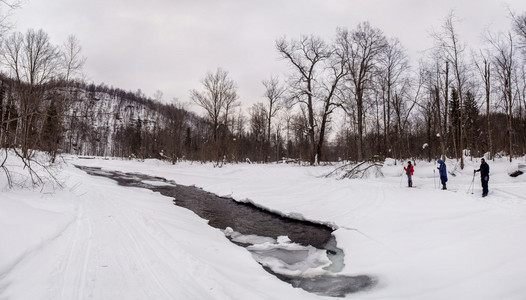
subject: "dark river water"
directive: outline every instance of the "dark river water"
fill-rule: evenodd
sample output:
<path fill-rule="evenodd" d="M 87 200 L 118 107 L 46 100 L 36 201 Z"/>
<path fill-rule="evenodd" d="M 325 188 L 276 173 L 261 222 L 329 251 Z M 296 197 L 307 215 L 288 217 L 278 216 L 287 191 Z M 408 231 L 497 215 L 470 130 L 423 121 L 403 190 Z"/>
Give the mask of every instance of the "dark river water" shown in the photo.
<path fill-rule="evenodd" d="M 101 168 L 76 166 L 91 175 L 111 178 L 122 186 L 146 188 L 172 198 L 175 205 L 191 210 L 204 219 L 208 220 L 210 226 L 223 230 L 225 235 L 233 242 L 248 249 L 253 256 L 266 270 L 282 280 L 310 292 L 326 296 L 342 297 L 347 294 L 371 288 L 377 280 L 367 275 L 351 276 L 337 274 L 343 267 L 344 252 L 337 247 L 337 243 L 332 233 L 333 229 L 325 225 L 284 217 L 280 215 L 260 208 L 250 203 L 238 202 L 231 198 L 221 197 L 192 186 L 184 186 L 160 177 L 150 176 L 138 173 L 127 173 L 103 170 Z M 299 270 L 304 271 L 309 268 L 317 270 L 314 274 L 298 275 Z M 261 241 L 274 241 L 270 246 L 261 246 Z M 277 242 L 287 236 L 285 244 Z M 301 246 L 291 248 L 290 244 Z M 318 271 L 323 268 L 323 272 Z"/>

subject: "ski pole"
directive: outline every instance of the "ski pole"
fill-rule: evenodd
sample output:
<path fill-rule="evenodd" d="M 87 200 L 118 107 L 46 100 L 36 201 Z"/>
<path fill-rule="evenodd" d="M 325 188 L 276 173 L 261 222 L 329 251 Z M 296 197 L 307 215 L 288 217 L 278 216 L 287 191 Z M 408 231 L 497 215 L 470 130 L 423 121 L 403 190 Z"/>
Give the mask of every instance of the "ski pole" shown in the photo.
<path fill-rule="evenodd" d="M 433 169 L 433 181 L 435 184 L 435 191 L 437 187 L 437 176 L 436 176 L 437 174 L 435 169 Z"/>
<path fill-rule="evenodd" d="M 469 194 L 470 189 L 471 190 L 471 194 L 473 194 L 474 190 L 473 185 L 474 184 L 475 172 L 474 172 L 473 176 L 472 181 L 469 188 L 468 187 L 468 191 L 465 193 Z"/>

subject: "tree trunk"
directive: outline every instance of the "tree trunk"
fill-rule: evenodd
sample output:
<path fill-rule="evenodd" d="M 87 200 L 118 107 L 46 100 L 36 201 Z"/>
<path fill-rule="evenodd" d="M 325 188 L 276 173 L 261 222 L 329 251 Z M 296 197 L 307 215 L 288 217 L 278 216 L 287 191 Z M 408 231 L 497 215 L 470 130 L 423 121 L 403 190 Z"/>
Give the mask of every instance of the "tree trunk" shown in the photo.
<path fill-rule="evenodd" d="M 491 128 L 490 107 L 490 83 L 491 85 L 490 76 L 490 65 L 489 63 L 485 63 L 485 68 L 484 72 L 485 76 L 485 88 L 486 104 L 487 132 L 487 136 L 489 155 L 489 159 L 492 159 L 493 157 L 492 141 L 491 136 Z"/>
<path fill-rule="evenodd" d="M 445 85 L 444 102 L 445 100 L 444 107 L 444 115 L 443 132 L 440 134 L 443 135 L 443 141 L 441 139 L 441 143 L 443 142 L 443 147 L 442 152 L 443 156 L 442 160 L 445 162 L 447 158 L 446 148 L 448 140 L 448 135 L 447 131 L 448 125 L 448 119 L 449 89 L 449 63 L 450 62 L 446 61 Z"/>
<path fill-rule="evenodd" d="M 512 99 L 511 78 L 510 79 L 508 89 L 508 102 L 509 100 L 508 108 L 508 112 L 507 129 L 509 137 L 509 161 L 512 162 L 513 152 L 513 136 L 512 117 L 513 109 L 512 105 L 513 103 Z"/>
<path fill-rule="evenodd" d="M 357 151 L 357 159 L 360 163 L 363 159 L 363 101 L 362 96 L 360 91 L 358 92 L 357 107 L 357 120 L 358 130 Z"/>

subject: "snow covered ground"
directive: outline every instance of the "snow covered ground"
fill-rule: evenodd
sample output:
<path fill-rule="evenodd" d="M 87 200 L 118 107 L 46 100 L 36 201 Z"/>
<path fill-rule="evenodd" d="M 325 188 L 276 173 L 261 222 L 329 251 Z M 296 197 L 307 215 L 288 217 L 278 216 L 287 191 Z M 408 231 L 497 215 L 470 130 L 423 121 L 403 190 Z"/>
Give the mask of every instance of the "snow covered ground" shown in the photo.
<path fill-rule="evenodd" d="M 449 175 L 448 191 L 435 190 L 435 163 L 416 162 L 414 179 L 415 188 L 409 189 L 401 173 L 402 166 L 388 161 L 382 169 L 385 177 L 365 179 L 342 180 L 322 177 L 335 167 L 302 167 L 295 165 L 227 165 L 218 169 L 209 164 L 185 163 L 174 165 L 155 160 L 133 161 L 68 157 L 57 172 L 63 188 L 48 185 L 43 189 L 7 189 L 5 176 L 0 175 L 0 299 L 303 299 L 330 299 L 295 288 L 264 271 L 246 250 L 229 242 L 221 231 L 213 228 L 192 212 L 173 205 L 171 199 L 145 189 L 121 187 L 109 179 L 91 176 L 76 168 L 73 164 L 159 176 L 187 185 L 194 185 L 219 195 L 228 195 L 239 201 L 251 201 L 262 207 L 296 217 L 330 224 L 334 227 L 338 245 L 346 254 L 342 275 L 367 275 L 375 277 L 379 283 L 371 289 L 346 296 L 353 299 L 526 299 L 526 174 L 513 178 L 507 175 L 526 162 L 522 158 L 510 164 L 504 159 L 490 161 L 490 196 L 481 198 L 480 177 L 475 178 L 474 194 L 466 193 L 473 178 L 473 170 L 479 166 L 479 160 L 468 161 L 464 170 L 455 169 L 456 161 L 447 160 Z M 16 172 L 21 172 L 11 161 L 9 167 Z"/>

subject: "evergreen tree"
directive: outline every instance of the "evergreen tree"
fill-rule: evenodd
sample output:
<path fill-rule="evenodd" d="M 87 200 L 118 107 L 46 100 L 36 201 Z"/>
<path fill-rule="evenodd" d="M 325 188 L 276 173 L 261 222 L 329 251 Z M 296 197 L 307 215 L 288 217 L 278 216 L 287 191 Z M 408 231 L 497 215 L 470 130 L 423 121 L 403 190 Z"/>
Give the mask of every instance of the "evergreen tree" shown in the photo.
<path fill-rule="evenodd" d="M 63 133 L 61 119 L 59 115 L 58 109 L 55 101 L 51 101 L 51 102 L 47 109 L 41 136 L 40 137 L 40 143 L 42 150 L 48 152 L 53 163 L 58 153 L 58 148 L 61 141 L 63 137 Z"/>
<path fill-rule="evenodd" d="M 479 111 L 474 95 L 469 90 L 464 97 L 464 110 L 465 114 L 464 125 L 466 137 L 466 146 L 472 151 L 472 155 L 478 155 L 479 142 L 480 132 L 481 134 L 478 120 L 479 116 Z"/>
<path fill-rule="evenodd" d="M 142 142 L 142 121 L 140 117 L 139 117 L 136 122 L 133 132 L 132 136 L 131 145 L 132 154 L 136 156 L 136 157 L 140 157 L 141 156 Z"/>
<path fill-rule="evenodd" d="M 450 136 L 452 136 L 454 154 L 457 159 L 460 155 L 460 149 L 458 149 L 458 145 L 460 145 L 460 139 L 459 135 L 461 131 L 460 130 L 461 123 L 460 122 L 460 109 L 458 93 L 456 89 L 452 87 L 451 94 L 449 115 L 450 125 Z"/>

